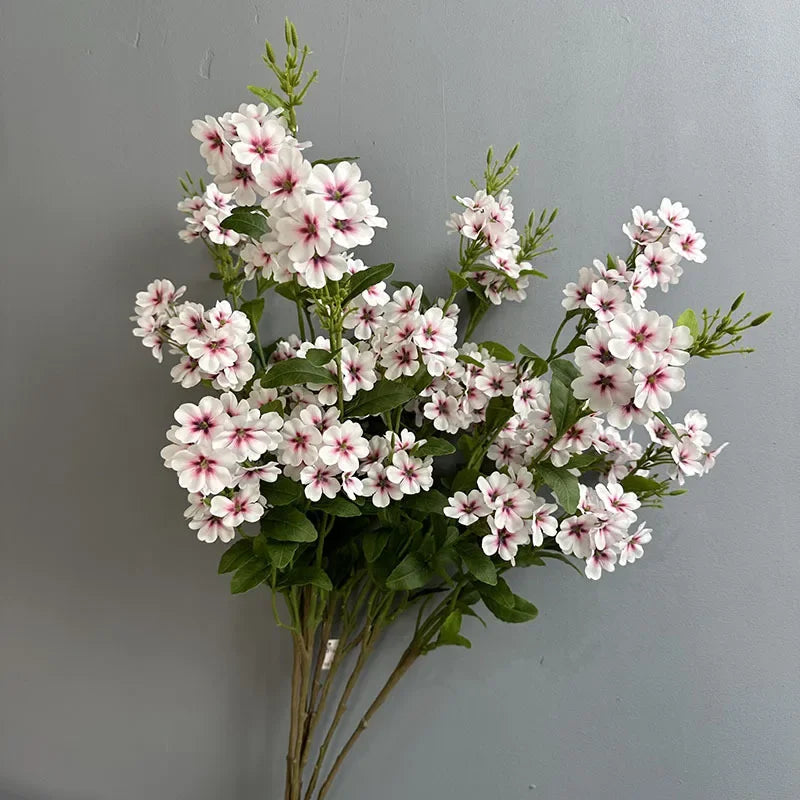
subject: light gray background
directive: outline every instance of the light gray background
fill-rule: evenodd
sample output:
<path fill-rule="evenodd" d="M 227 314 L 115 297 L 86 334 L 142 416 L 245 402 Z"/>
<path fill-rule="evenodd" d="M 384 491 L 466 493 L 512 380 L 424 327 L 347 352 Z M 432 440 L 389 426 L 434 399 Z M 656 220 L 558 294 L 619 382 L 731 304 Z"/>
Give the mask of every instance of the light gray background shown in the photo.
<path fill-rule="evenodd" d="M 3 509 L 0 584 L 0 796 L 32 800 L 244 800 L 279 796 L 287 714 L 288 642 L 273 626 L 265 592 L 232 599 L 214 570 L 221 548 L 196 543 L 181 521 L 185 498 L 157 456 L 173 409 L 185 397 L 131 335 L 127 319 L 134 293 L 155 276 L 170 276 L 203 301 L 213 296 L 203 249 L 178 242 L 175 175 L 203 166 L 189 132 L 192 118 L 233 108 L 246 97 L 245 84 L 266 80 L 259 56 L 266 36 L 280 40 L 284 13 L 292 13 L 323 75 L 300 119 L 318 157 L 357 153 L 389 226 L 368 252 L 371 263 L 392 259 L 404 275 L 442 292 L 456 243 L 443 230 L 453 193 L 466 191 L 488 145 L 522 142 L 517 207 L 558 205 L 557 245 L 529 304 L 507 306 L 484 327 L 487 337 L 540 344 L 559 316 L 560 287 L 592 258 L 625 246 L 619 229 L 634 204 L 656 207 L 663 195 L 684 201 L 709 240 L 707 264 L 694 266 L 660 306 L 668 312 L 729 300 L 744 287 L 755 310 L 775 309 L 774 322 L 752 335 L 756 355 L 694 365 L 677 409 L 705 408 L 716 441 L 733 440 L 716 470 L 663 512 L 648 514 L 656 534 L 643 562 L 594 584 L 556 567 L 520 574 L 516 585 L 542 609 L 535 625 L 474 627 L 472 652 L 438 652 L 418 665 L 376 719 L 332 798 L 543 800 L 796 799 L 800 794 L 800 735 L 797 546 L 797 257 L 800 10 L 795 2 L 479 2 L 243 2 L 120 0 L 5 0 L 0 7 L 0 122 L 2 262 Z M 291 315 L 269 311 L 270 333 L 291 331 Z M 383 649 L 365 701 L 400 645 Z"/>

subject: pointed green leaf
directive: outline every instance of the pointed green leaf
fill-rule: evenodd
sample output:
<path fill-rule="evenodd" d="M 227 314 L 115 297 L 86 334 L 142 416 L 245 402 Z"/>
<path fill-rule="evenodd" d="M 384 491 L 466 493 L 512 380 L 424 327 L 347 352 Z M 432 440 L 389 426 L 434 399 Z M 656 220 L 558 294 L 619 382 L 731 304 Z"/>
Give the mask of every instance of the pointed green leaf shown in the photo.
<path fill-rule="evenodd" d="M 276 388 L 301 384 L 328 385 L 334 382 L 334 378 L 328 370 L 323 367 L 318 366 L 303 358 L 292 358 L 273 364 L 262 379 L 261 383 L 264 388 Z"/>
<path fill-rule="evenodd" d="M 268 538 L 279 541 L 304 542 L 310 542 L 316 540 L 318 535 L 317 530 L 302 512 L 289 506 L 271 508 L 261 521 L 261 530 Z"/>
<path fill-rule="evenodd" d="M 394 263 L 386 263 L 365 269 L 350 276 L 348 284 L 348 291 L 342 302 L 343 305 L 359 295 L 364 291 L 375 284 L 381 282 L 393 272 L 394 267 Z"/>
<path fill-rule="evenodd" d="M 257 559 L 252 559 L 238 568 L 232 577 L 231 582 L 231 593 L 236 594 L 245 592 L 261 584 L 266 580 L 268 573 L 268 569 L 263 562 Z"/>
<path fill-rule="evenodd" d="M 346 416 L 356 418 L 370 416 L 375 416 L 403 405 L 418 395 L 416 391 L 407 385 L 398 381 L 380 380 L 373 389 L 367 392 L 359 392 L 356 397 L 346 408 Z"/>
<path fill-rule="evenodd" d="M 244 538 L 233 543 L 221 556 L 218 568 L 218 574 L 223 574 L 234 571 L 249 561 L 253 558 L 253 550 L 252 541 L 248 538 Z"/>

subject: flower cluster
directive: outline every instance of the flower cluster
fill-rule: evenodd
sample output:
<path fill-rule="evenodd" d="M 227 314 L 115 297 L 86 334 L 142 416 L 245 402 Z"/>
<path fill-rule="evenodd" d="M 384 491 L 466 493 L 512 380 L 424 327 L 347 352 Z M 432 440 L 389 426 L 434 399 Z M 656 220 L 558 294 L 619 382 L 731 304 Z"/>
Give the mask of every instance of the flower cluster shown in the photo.
<path fill-rule="evenodd" d="M 201 142 L 200 151 L 214 180 L 203 192 L 183 199 L 177 208 L 187 214 L 186 227 L 179 233 L 186 242 L 204 236 L 213 244 L 231 247 L 242 245 L 239 253 L 247 280 L 259 276 L 281 283 L 297 280 L 300 285 L 320 289 L 329 281 L 339 281 L 348 270 L 348 250 L 371 242 L 376 228 L 387 226 L 371 201 L 371 187 L 356 164 L 341 160 L 332 167 L 325 163 L 311 164 L 302 154 L 308 143 L 300 143 L 288 132 L 286 116 L 264 104 L 242 104 L 238 111 L 194 121 L 191 134 Z M 265 229 L 261 235 L 245 235 L 224 223 L 238 210 L 258 206 L 268 213 L 258 217 Z"/>

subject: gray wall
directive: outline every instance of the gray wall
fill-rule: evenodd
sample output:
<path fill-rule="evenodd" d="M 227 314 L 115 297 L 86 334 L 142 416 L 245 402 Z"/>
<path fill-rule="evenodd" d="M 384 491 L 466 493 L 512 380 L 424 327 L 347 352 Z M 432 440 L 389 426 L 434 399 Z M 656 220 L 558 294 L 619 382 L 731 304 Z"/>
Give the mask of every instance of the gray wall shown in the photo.
<path fill-rule="evenodd" d="M 0 796 L 34 800 L 96 800 L 274 798 L 279 794 L 287 713 L 288 642 L 273 626 L 265 592 L 232 599 L 214 571 L 220 548 L 195 542 L 180 518 L 185 499 L 157 456 L 172 410 L 184 397 L 131 335 L 127 320 L 134 292 L 156 276 L 170 276 L 203 301 L 213 294 L 201 248 L 178 242 L 175 176 L 203 165 L 188 131 L 192 118 L 233 108 L 265 74 L 259 58 L 265 36 L 279 39 L 287 11 L 313 46 L 322 77 L 300 122 L 321 156 L 357 153 L 390 226 L 368 253 L 373 263 L 392 258 L 406 275 L 443 292 L 454 245 L 442 227 L 456 193 L 478 172 L 486 146 L 523 142 L 517 205 L 559 206 L 558 246 L 530 304 L 505 309 L 485 326 L 487 337 L 540 343 L 559 316 L 560 287 L 590 258 L 624 246 L 619 227 L 634 203 L 656 206 L 663 194 L 685 201 L 709 240 L 707 264 L 690 268 L 680 287 L 662 301 L 666 311 L 727 300 L 744 287 L 755 309 L 774 308 L 775 321 L 752 336 L 756 355 L 694 365 L 677 409 L 705 408 L 716 440 L 733 442 L 715 472 L 651 520 L 657 532 L 643 562 L 594 584 L 555 567 L 519 575 L 518 587 L 542 609 L 539 621 L 529 627 L 475 626 L 472 652 L 438 652 L 418 665 L 377 719 L 333 797 L 570 800 L 797 798 L 800 794 L 800 733 L 797 559 L 797 256 L 800 9 L 792 0 L 751 2 L 484 2 L 340 1 L 323 3 L 120 0 L 5 0 L 0 7 L 0 120 L 2 267 L 3 506 L 0 563 Z M 369 691 L 397 651 L 399 642 L 382 650 Z M 288 330 L 292 317 L 278 313 L 271 330 Z"/>

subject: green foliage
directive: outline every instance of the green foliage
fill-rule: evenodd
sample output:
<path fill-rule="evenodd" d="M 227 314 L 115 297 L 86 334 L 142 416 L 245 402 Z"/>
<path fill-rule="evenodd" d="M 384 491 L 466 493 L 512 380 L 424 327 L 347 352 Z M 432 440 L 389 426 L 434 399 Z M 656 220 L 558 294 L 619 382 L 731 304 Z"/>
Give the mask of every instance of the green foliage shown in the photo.
<path fill-rule="evenodd" d="M 335 380 L 330 372 L 323 367 L 319 366 L 304 358 L 291 358 L 283 361 L 279 361 L 271 366 L 260 383 L 266 388 L 275 388 L 305 384 L 329 385 Z"/>
<path fill-rule="evenodd" d="M 240 207 L 235 209 L 228 217 L 221 221 L 220 226 L 225 228 L 250 237 L 258 242 L 270 230 L 265 215 L 259 211 L 251 211 L 251 209 L 246 207 Z"/>
<path fill-rule="evenodd" d="M 261 531 L 267 537 L 277 541 L 300 542 L 310 542 L 317 539 L 318 533 L 315 527 L 302 512 L 295 508 L 288 506 L 271 508 L 261 521 Z"/>
<path fill-rule="evenodd" d="M 456 452 L 455 446 L 446 440 L 434 437 L 427 437 L 425 443 L 416 447 L 414 451 L 414 456 L 421 457 L 448 455 Z"/>
<path fill-rule="evenodd" d="M 386 580 L 387 587 L 391 589 L 408 591 L 423 588 L 434 572 L 429 565 L 425 563 L 417 553 L 410 553 L 393 569 Z"/>
<path fill-rule="evenodd" d="M 385 379 L 378 382 L 373 389 L 367 392 L 359 392 L 355 399 L 348 404 L 345 409 L 348 417 L 358 418 L 370 416 L 375 416 L 394 409 L 405 404 L 412 399 L 417 396 L 417 392 L 410 386 L 399 381 L 390 381 Z"/>
<path fill-rule="evenodd" d="M 384 280 L 391 275 L 394 269 L 394 263 L 386 263 L 371 267 L 356 273 L 349 278 L 347 291 L 342 302 L 343 306 L 344 305 L 372 286 Z"/>
<path fill-rule="evenodd" d="M 551 488 L 559 503 L 568 514 L 574 514 L 580 499 L 580 485 L 577 477 L 563 469 L 557 468 L 549 462 L 542 462 L 535 465 L 535 472 L 545 485 Z"/>
<path fill-rule="evenodd" d="M 513 352 L 503 345 L 497 342 L 491 341 L 484 341 L 479 344 L 478 347 L 488 352 L 490 356 L 499 360 L 511 362 L 515 362 L 515 356 Z"/>
<path fill-rule="evenodd" d="M 243 538 L 233 543 L 221 556 L 218 568 L 218 573 L 223 574 L 235 571 L 253 558 L 253 547 L 251 539 L 247 538 Z"/>
<path fill-rule="evenodd" d="M 460 557 L 467 572 L 479 581 L 489 585 L 496 585 L 498 581 L 496 564 L 485 554 L 476 540 L 461 540 L 455 546 L 455 550 Z"/>
<path fill-rule="evenodd" d="M 262 492 L 271 506 L 284 506 L 289 505 L 297 501 L 301 498 L 303 493 L 301 485 L 295 481 L 285 476 L 279 476 L 275 482 L 267 484 L 262 484 Z"/>
<path fill-rule="evenodd" d="M 269 571 L 267 566 L 261 561 L 256 559 L 252 559 L 239 567 L 232 576 L 231 583 L 231 593 L 236 594 L 243 593 L 252 589 L 266 581 Z"/>

